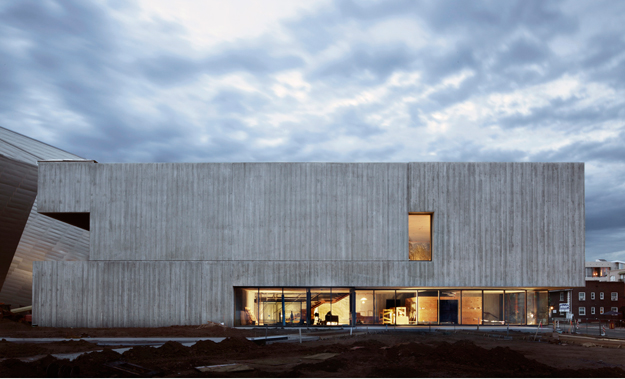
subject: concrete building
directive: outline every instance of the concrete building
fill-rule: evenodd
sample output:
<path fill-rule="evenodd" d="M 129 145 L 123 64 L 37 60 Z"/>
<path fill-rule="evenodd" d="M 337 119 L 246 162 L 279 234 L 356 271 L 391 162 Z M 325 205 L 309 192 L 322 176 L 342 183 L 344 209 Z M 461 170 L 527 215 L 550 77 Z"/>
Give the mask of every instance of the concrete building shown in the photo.
<path fill-rule="evenodd" d="M 77 156 L 7 129 L 0 127 L 0 303 L 9 304 L 14 308 L 32 304 L 32 261 L 58 261 L 87 260 L 89 250 L 89 232 L 52 218 L 37 212 L 37 188 L 38 168 L 37 161 L 44 159 L 82 159 Z"/>
<path fill-rule="evenodd" d="M 211 163 L 101 164 L 94 162 L 40 161 L 38 210 L 83 226 L 87 220 L 91 231 L 88 262 L 36 262 L 34 266 L 33 322 L 41 326 L 142 327 L 201 324 L 210 321 L 234 325 L 465 324 L 535 324 L 548 321 L 548 290 L 584 286 L 584 165 L 580 163 Z"/>

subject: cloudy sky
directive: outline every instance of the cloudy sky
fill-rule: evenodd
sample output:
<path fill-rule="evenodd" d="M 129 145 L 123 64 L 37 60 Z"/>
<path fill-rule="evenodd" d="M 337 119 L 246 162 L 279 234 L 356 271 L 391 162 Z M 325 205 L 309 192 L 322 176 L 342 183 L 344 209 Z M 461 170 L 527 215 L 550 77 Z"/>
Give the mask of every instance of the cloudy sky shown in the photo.
<path fill-rule="evenodd" d="M 363 161 L 445 161 L 586 162 L 587 259 L 625 259 L 625 5 L 625 1 L 347 1 L 182 1 L 160 0 L 130 1 L 83 1 L 9 0 L 0 2 L 0 125 L 98 162 Z"/>

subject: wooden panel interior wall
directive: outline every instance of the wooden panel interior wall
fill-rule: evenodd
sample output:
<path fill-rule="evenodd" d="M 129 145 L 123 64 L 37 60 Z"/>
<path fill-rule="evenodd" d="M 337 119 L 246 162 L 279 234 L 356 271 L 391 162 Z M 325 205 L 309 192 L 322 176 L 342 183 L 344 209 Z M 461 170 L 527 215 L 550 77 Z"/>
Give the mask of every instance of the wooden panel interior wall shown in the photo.
<path fill-rule="evenodd" d="M 472 297 L 466 296 L 462 298 L 462 324 L 480 324 L 482 319 L 482 299 L 480 293 L 480 297 Z"/>
<path fill-rule="evenodd" d="M 438 323 L 438 297 L 427 297 L 419 296 L 417 306 L 418 306 L 417 319 L 419 323 Z"/>

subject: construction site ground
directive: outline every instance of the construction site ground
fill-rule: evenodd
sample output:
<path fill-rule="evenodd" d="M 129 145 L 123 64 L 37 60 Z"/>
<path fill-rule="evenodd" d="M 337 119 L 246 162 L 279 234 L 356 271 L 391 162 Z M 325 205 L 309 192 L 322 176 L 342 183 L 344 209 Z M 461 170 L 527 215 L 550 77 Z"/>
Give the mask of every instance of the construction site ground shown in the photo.
<path fill-rule="evenodd" d="M 592 336 L 524 332 L 502 329 L 498 331 L 459 330 L 386 330 L 381 328 L 366 330 L 333 329 L 329 330 L 302 329 L 303 342 L 299 343 L 299 330 L 275 328 L 234 329 L 215 324 L 158 328 L 43 328 L 2 320 L 0 324 L 0 355 L 0 377 L 284 377 L 611 377 L 625 377 L 625 340 Z M 121 338 L 158 337 L 169 341 L 159 347 L 141 346 L 100 346 L 85 339 L 115 337 Z M 289 333 L 290 339 L 263 345 L 246 338 L 283 335 Z M 221 343 L 205 340 L 184 345 L 175 340 L 182 337 L 203 339 L 226 337 Z M 58 341 L 45 343 L 11 342 L 7 339 L 52 338 Z M 57 358 L 63 354 L 89 352 L 70 359 Z"/>

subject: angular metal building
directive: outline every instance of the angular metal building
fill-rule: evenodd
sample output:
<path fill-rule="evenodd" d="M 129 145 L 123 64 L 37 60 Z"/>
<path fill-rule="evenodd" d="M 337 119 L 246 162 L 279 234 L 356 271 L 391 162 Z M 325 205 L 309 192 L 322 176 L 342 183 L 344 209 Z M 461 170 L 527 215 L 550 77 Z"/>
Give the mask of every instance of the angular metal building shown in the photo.
<path fill-rule="evenodd" d="M 37 212 L 37 194 L 38 160 L 61 159 L 83 159 L 77 156 L 7 129 L 0 127 L 0 302 L 15 308 L 32 304 L 32 261 L 64 261 L 87 260 L 89 250 L 89 232 L 85 230 L 54 219 Z"/>
<path fill-rule="evenodd" d="M 584 286 L 584 163 L 194 163 L 104 164 L 85 162 L 39 162 L 38 211 L 90 226 L 89 260 L 80 262 L 36 262 L 34 266 L 33 322 L 41 326 L 134 327 L 201 324 L 210 321 L 234 325 L 428 325 L 433 324 L 534 325 L 548 320 L 548 290 Z"/>

